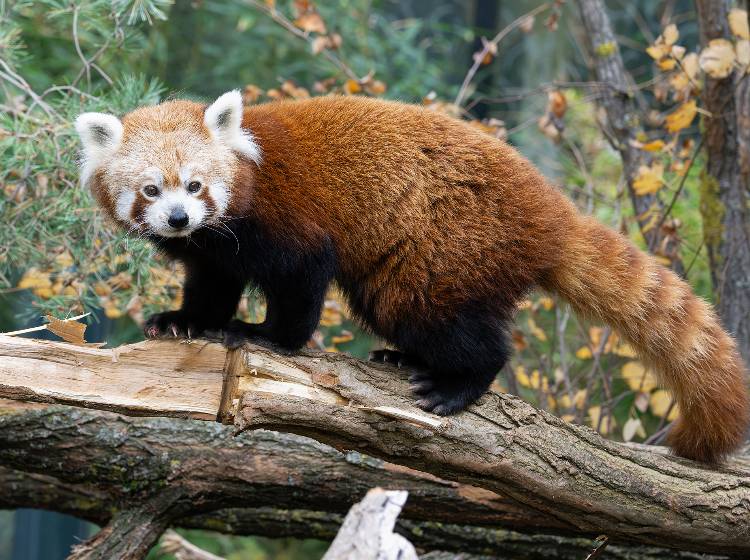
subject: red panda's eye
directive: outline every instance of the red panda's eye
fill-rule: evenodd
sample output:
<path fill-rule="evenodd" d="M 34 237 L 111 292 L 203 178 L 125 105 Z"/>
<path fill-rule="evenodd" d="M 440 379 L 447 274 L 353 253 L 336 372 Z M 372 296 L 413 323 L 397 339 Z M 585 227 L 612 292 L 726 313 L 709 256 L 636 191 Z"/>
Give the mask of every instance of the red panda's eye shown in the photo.
<path fill-rule="evenodd" d="M 188 184 L 187 188 L 188 192 L 193 193 L 194 193 L 198 192 L 201 188 L 201 183 L 197 181 L 192 181 Z"/>
<path fill-rule="evenodd" d="M 157 186 L 153 185 L 147 185 L 143 187 L 142 192 L 148 197 L 153 197 L 151 198 L 158 196 L 159 192 L 159 190 Z"/>

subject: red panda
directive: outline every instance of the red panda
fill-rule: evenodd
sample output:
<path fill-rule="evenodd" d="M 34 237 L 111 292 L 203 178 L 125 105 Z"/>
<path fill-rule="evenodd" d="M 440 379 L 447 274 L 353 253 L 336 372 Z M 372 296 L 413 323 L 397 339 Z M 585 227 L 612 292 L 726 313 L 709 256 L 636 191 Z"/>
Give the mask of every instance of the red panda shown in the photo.
<path fill-rule="evenodd" d="M 675 396 L 682 414 L 671 430 L 669 441 L 677 455 L 715 463 L 741 444 L 750 416 L 743 365 L 732 338 L 723 330 L 712 308 L 693 294 L 687 284 L 619 234 L 584 215 L 513 148 L 457 120 L 416 106 L 360 97 L 328 97 L 244 107 L 238 91 L 226 93 L 209 106 L 179 99 L 136 110 L 122 117 L 89 112 L 77 118 L 76 127 L 83 144 L 82 179 L 111 219 L 128 229 L 152 239 L 167 255 L 184 263 L 186 274 L 182 309 L 153 315 L 144 328 L 149 338 L 167 333 L 196 336 L 209 329 L 223 329 L 227 346 L 236 346 L 247 338 L 262 337 L 291 350 L 303 346 L 317 327 L 327 286 L 335 280 L 364 326 L 399 349 L 400 353 L 379 353 L 378 358 L 407 360 L 419 367 L 410 380 L 420 408 L 439 414 L 457 413 L 480 397 L 508 359 L 511 347 L 508 332 L 518 301 L 535 286 L 560 295 L 580 314 L 611 325 L 627 339 Z M 267 300 L 267 317 L 261 325 L 232 320 L 241 294 L 248 283 L 261 288 Z"/>

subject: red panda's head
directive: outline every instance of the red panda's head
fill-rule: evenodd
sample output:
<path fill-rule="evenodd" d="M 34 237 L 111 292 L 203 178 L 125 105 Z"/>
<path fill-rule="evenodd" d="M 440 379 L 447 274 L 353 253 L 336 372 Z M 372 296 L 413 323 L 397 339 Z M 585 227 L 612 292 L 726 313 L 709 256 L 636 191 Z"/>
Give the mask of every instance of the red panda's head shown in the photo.
<path fill-rule="evenodd" d="M 260 164 L 260 149 L 250 132 L 242 129 L 243 104 L 239 91 L 232 91 L 223 95 L 208 107 L 188 101 L 170 101 L 154 106 L 137 109 L 120 119 L 113 115 L 98 113 L 84 113 L 77 118 L 75 126 L 83 145 L 81 168 L 82 183 L 91 188 L 98 202 L 113 219 L 131 230 L 166 237 L 186 236 L 201 227 L 219 222 L 227 210 L 232 195 L 231 187 L 240 157 L 248 158 Z"/>

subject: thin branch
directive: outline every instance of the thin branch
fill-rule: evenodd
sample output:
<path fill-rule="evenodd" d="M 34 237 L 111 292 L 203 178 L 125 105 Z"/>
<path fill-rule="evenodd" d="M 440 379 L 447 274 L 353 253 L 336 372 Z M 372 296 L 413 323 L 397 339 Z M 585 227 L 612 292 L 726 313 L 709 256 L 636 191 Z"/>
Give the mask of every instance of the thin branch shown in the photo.
<path fill-rule="evenodd" d="M 468 88 L 487 54 L 489 54 L 491 49 L 496 48 L 500 42 L 512 31 L 518 27 L 530 17 L 533 17 L 543 12 L 551 7 L 551 4 L 545 3 L 529 11 L 512 22 L 495 35 L 491 41 L 485 43 L 483 49 L 479 53 L 475 54 L 474 61 L 472 65 L 467 72 L 457 95 L 454 101 L 454 105 L 460 107 L 467 92 Z"/>

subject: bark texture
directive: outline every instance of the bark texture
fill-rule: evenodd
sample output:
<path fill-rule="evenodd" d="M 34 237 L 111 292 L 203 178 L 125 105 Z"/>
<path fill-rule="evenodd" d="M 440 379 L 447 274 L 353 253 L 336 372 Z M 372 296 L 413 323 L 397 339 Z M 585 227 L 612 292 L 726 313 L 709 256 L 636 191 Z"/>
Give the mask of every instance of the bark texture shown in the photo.
<path fill-rule="evenodd" d="M 711 114 L 703 118 L 707 164 L 702 177 L 701 205 L 704 221 L 704 233 L 712 274 L 712 279 L 717 300 L 717 308 L 725 327 L 737 337 L 739 349 L 746 363 L 750 363 L 750 209 L 748 205 L 750 201 L 750 77 L 743 69 L 735 71 L 726 78 L 716 79 L 706 75 L 704 88 L 701 93 L 703 108 Z M 713 39 L 733 39 L 727 19 L 733 3 L 727 0 L 696 0 L 701 46 L 705 47 Z"/>
<path fill-rule="evenodd" d="M 405 372 L 383 364 L 369 364 L 345 356 L 306 351 L 289 357 L 271 348 L 253 345 L 225 354 L 206 341 L 184 346 L 178 341 L 152 342 L 158 356 L 175 354 L 192 345 L 205 365 L 193 371 L 223 378 L 217 416 L 226 422 L 234 422 L 239 431 L 266 428 L 309 436 L 343 450 L 356 451 L 499 495 L 527 518 L 538 518 L 537 529 L 594 537 L 605 532 L 615 543 L 628 542 L 726 554 L 750 553 L 750 468 L 745 461 L 734 461 L 718 471 L 650 449 L 609 442 L 586 427 L 571 425 L 512 396 L 490 393 L 464 413 L 443 419 L 415 408 Z M 200 454 L 170 463 L 158 462 L 163 442 L 150 443 L 146 434 L 137 434 L 139 427 L 121 418 L 122 430 L 131 431 L 129 445 L 150 450 L 142 467 L 149 476 L 179 482 L 157 496 L 147 510 L 172 519 L 186 516 L 185 512 L 280 502 L 243 494 L 228 501 L 224 492 L 214 492 L 213 481 L 240 476 L 254 455 L 226 440 L 226 461 L 213 463 Z M 49 392 L 35 378 L 36 390 L 28 392 L 26 382 L 41 361 L 54 364 L 50 375 L 64 376 L 87 367 L 89 359 L 99 363 L 102 356 L 91 357 L 89 348 L 25 341 L 25 358 L 0 371 L 0 391 L 49 401 Z M 0 422 L 0 458 L 13 468 L 55 468 L 48 454 L 55 445 L 66 445 L 81 427 L 73 426 L 59 441 L 38 428 L 30 442 L 19 446 L 13 438 L 30 437 L 24 429 L 5 430 Z M 125 459 L 100 464 L 96 445 L 79 450 L 86 458 L 67 480 L 96 466 L 96 476 L 121 481 L 136 498 L 117 509 L 138 520 L 140 505 L 151 499 L 150 486 Z M 336 486 L 330 484 L 314 503 L 303 492 L 284 507 L 320 510 L 336 495 Z M 290 473 L 300 473 L 299 457 L 292 457 L 285 470 L 273 472 L 276 482 L 286 484 Z M 179 376 L 169 376 L 169 382 L 159 381 L 162 395 L 173 393 L 182 398 Z M 143 415 L 142 401 L 117 400 L 119 409 Z M 85 406 L 108 408 L 112 404 L 80 394 L 75 397 Z M 111 518 L 107 530 L 118 536 L 120 519 Z M 318 458 L 310 462 L 316 472 L 325 470 Z M 360 495 L 380 482 L 367 481 Z M 263 470 L 257 467 L 250 480 L 257 481 Z M 149 395 L 150 385 L 141 383 L 139 391 Z M 261 493 L 265 487 L 245 485 L 241 486 Z M 27 456 L 36 445 L 39 458 Z M 457 523 L 472 523 L 463 513 Z M 424 520 L 435 519 L 433 506 Z M 140 359 L 148 361 L 149 352 L 141 352 Z M 122 390 L 132 397 L 129 384 Z M 107 373 L 101 367 L 91 375 Z M 124 456 L 126 444 L 117 449 Z"/>
<path fill-rule="evenodd" d="M 204 422 L 169 419 L 127 418 L 115 414 L 58 407 L 41 410 L 20 410 L 0 404 L 0 509 L 33 507 L 66 513 L 105 526 L 121 511 L 128 512 L 165 491 L 170 497 L 182 492 L 194 499 L 194 506 L 180 514 L 173 510 L 166 512 L 171 526 L 245 535 L 333 539 L 343 522 L 344 512 L 372 486 L 406 489 L 411 493 L 397 524 L 397 531 L 421 550 L 440 550 L 507 558 L 546 558 L 580 560 L 593 548 L 593 539 L 519 532 L 559 532 L 559 524 L 491 492 L 450 482 L 357 453 L 342 453 L 301 436 L 261 431 L 232 436 L 232 428 Z M 718 559 L 726 556 L 706 556 L 655 547 L 609 545 L 606 556 L 615 560 Z M 153 542 L 155 535 L 139 533 L 141 543 Z M 225 473 L 215 477 L 217 468 Z"/>
<path fill-rule="evenodd" d="M 282 358 L 265 348 L 249 345 L 245 353 L 237 354 L 232 374 L 238 376 L 243 395 L 235 415 L 235 423 L 241 430 L 263 428 L 307 435 L 341 449 L 354 449 L 423 471 L 499 493 L 561 522 L 567 531 L 590 535 L 607 534 L 613 541 L 672 546 L 679 549 L 720 553 L 750 554 L 750 470 L 745 466 L 727 466 L 717 472 L 692 462 L 607 441 L 586 427 L 569 424 L 513 396 L 489 392 L 465 413 L 438 420 L 414 407 L 405 373 L 383 365 L 368 365 L 351 358 L 311 352 Z"/>

